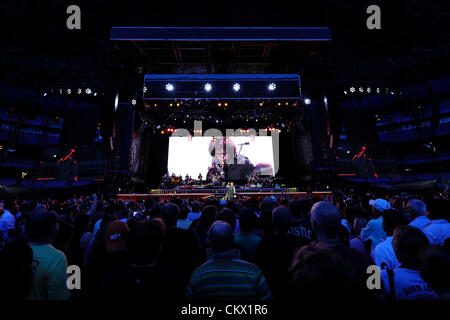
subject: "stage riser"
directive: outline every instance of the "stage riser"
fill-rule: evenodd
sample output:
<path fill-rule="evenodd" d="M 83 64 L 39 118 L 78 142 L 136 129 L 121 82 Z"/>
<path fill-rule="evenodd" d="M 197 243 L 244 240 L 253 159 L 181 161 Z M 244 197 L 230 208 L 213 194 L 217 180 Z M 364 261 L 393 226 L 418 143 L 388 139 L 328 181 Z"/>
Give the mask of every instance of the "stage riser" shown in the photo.
<path fill-rule="evenodd" d="M 117 194 L 118 199 L 125 201 L 142 201 L 146 199 L 151 197 L 153 198 L 157 197 L 161 200 L 169 199 L 172 197 L 176 197 L 182 199 L 189 199 L 196 200 L 194 199 L 217 198 L 222 198 L 226 193 L 191 193 L 167 193 L 163 194 L 159 193 L 139 194 Z M 320 191 L 316 192 L 309 193 L 305 192 L 287 192 L 283 193 L 279 192 L 254 192 L 236 193 L 236 197 L 244 197 L 258 199 L 262 199 L 268 196 L 272 196 L 283 198 L 287 198 L 291 200 L 297 197 L 298 198 L 316 197 L 322 199 L 331 198 L 332 192 L 330 191 Z"/>

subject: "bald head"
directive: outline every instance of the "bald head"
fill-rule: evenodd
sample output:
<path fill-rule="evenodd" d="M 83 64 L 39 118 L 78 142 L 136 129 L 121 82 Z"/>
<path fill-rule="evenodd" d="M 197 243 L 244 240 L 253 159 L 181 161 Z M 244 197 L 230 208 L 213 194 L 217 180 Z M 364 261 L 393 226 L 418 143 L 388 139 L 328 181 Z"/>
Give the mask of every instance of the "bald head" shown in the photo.
<path fill-rule="evenodd" d="M 215 221 L 211 226 L 209 230 L 209 238 L 212 251 L 213 250 L 216 252 L 221 252 L 229 250 L 233 248 L 234 238 L 233 230 L 231 228 L 229 224 L 223 221 Z"/>
<path fill-rule="evenodd" d="M 338 233 L 341 219 L 341 215 L 339 211 L 335 206 L 330 203 L 323 201 L 321 201 L 314 204 L 311 210 L 311 217 L 318 232 L 322 232 L 330 236 L 334 236 Z"/>

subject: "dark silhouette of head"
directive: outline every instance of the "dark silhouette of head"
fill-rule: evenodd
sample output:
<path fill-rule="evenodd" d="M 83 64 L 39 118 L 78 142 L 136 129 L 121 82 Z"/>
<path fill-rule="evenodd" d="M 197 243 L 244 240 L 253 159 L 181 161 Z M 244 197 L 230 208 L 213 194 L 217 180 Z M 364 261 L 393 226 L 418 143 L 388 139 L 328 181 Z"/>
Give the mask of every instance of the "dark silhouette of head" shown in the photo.
<path fill-rule="evenodd" d="M 211 226 L 208 233 L 211 248 L 214 252 L 218 253 L 233 249 L 234 237 L 233 230 L 229 224 L 223 221 L 215 221 Z"/>

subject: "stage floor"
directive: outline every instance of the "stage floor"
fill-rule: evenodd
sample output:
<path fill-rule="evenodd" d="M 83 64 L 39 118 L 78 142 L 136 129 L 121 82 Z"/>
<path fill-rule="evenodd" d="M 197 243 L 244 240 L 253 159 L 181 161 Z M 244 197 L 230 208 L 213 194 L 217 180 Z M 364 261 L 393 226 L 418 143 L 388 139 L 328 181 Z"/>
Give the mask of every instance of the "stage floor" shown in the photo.
<path fill-rule="evenodd" d="M 172 197 L 177 197 L 183 199 L 194 199 L 219 198 L 224 197 L 227 189 L 155 189 L 146 194 L 139 194 L 135 193 L 127 194 L 117 194 L 118 199 L 126 201 L 133 201 L 144 200 L 151 197 L 157 197 L 160 199 L 169 199 Z M 242 189 L 236 189 L 235 195 L 239 198 L 253 198 L 260 199 L 272 195 L 290 199 L 298 198 L 313 197 L 324 199 L 332 196 L 332 191 L 322 191 L 306 192 L 298 191 L 297 188 L 244 188 Z"/>

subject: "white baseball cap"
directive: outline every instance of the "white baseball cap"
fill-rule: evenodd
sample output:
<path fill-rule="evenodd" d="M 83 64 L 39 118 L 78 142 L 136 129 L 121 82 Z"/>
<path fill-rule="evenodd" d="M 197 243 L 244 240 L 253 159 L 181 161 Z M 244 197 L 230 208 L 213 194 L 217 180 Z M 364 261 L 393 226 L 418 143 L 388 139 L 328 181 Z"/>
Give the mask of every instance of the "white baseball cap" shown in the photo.
<path fill-rule="evenodd" d="M 372 205 L 378 211 L 382 212 L 386 210 L 391 209 L 391 206 L 389 202 L 383 199 L 379 198 L 375 200 L 373 200 L 373 199 L 369 201 L 369 205 Z"/>

